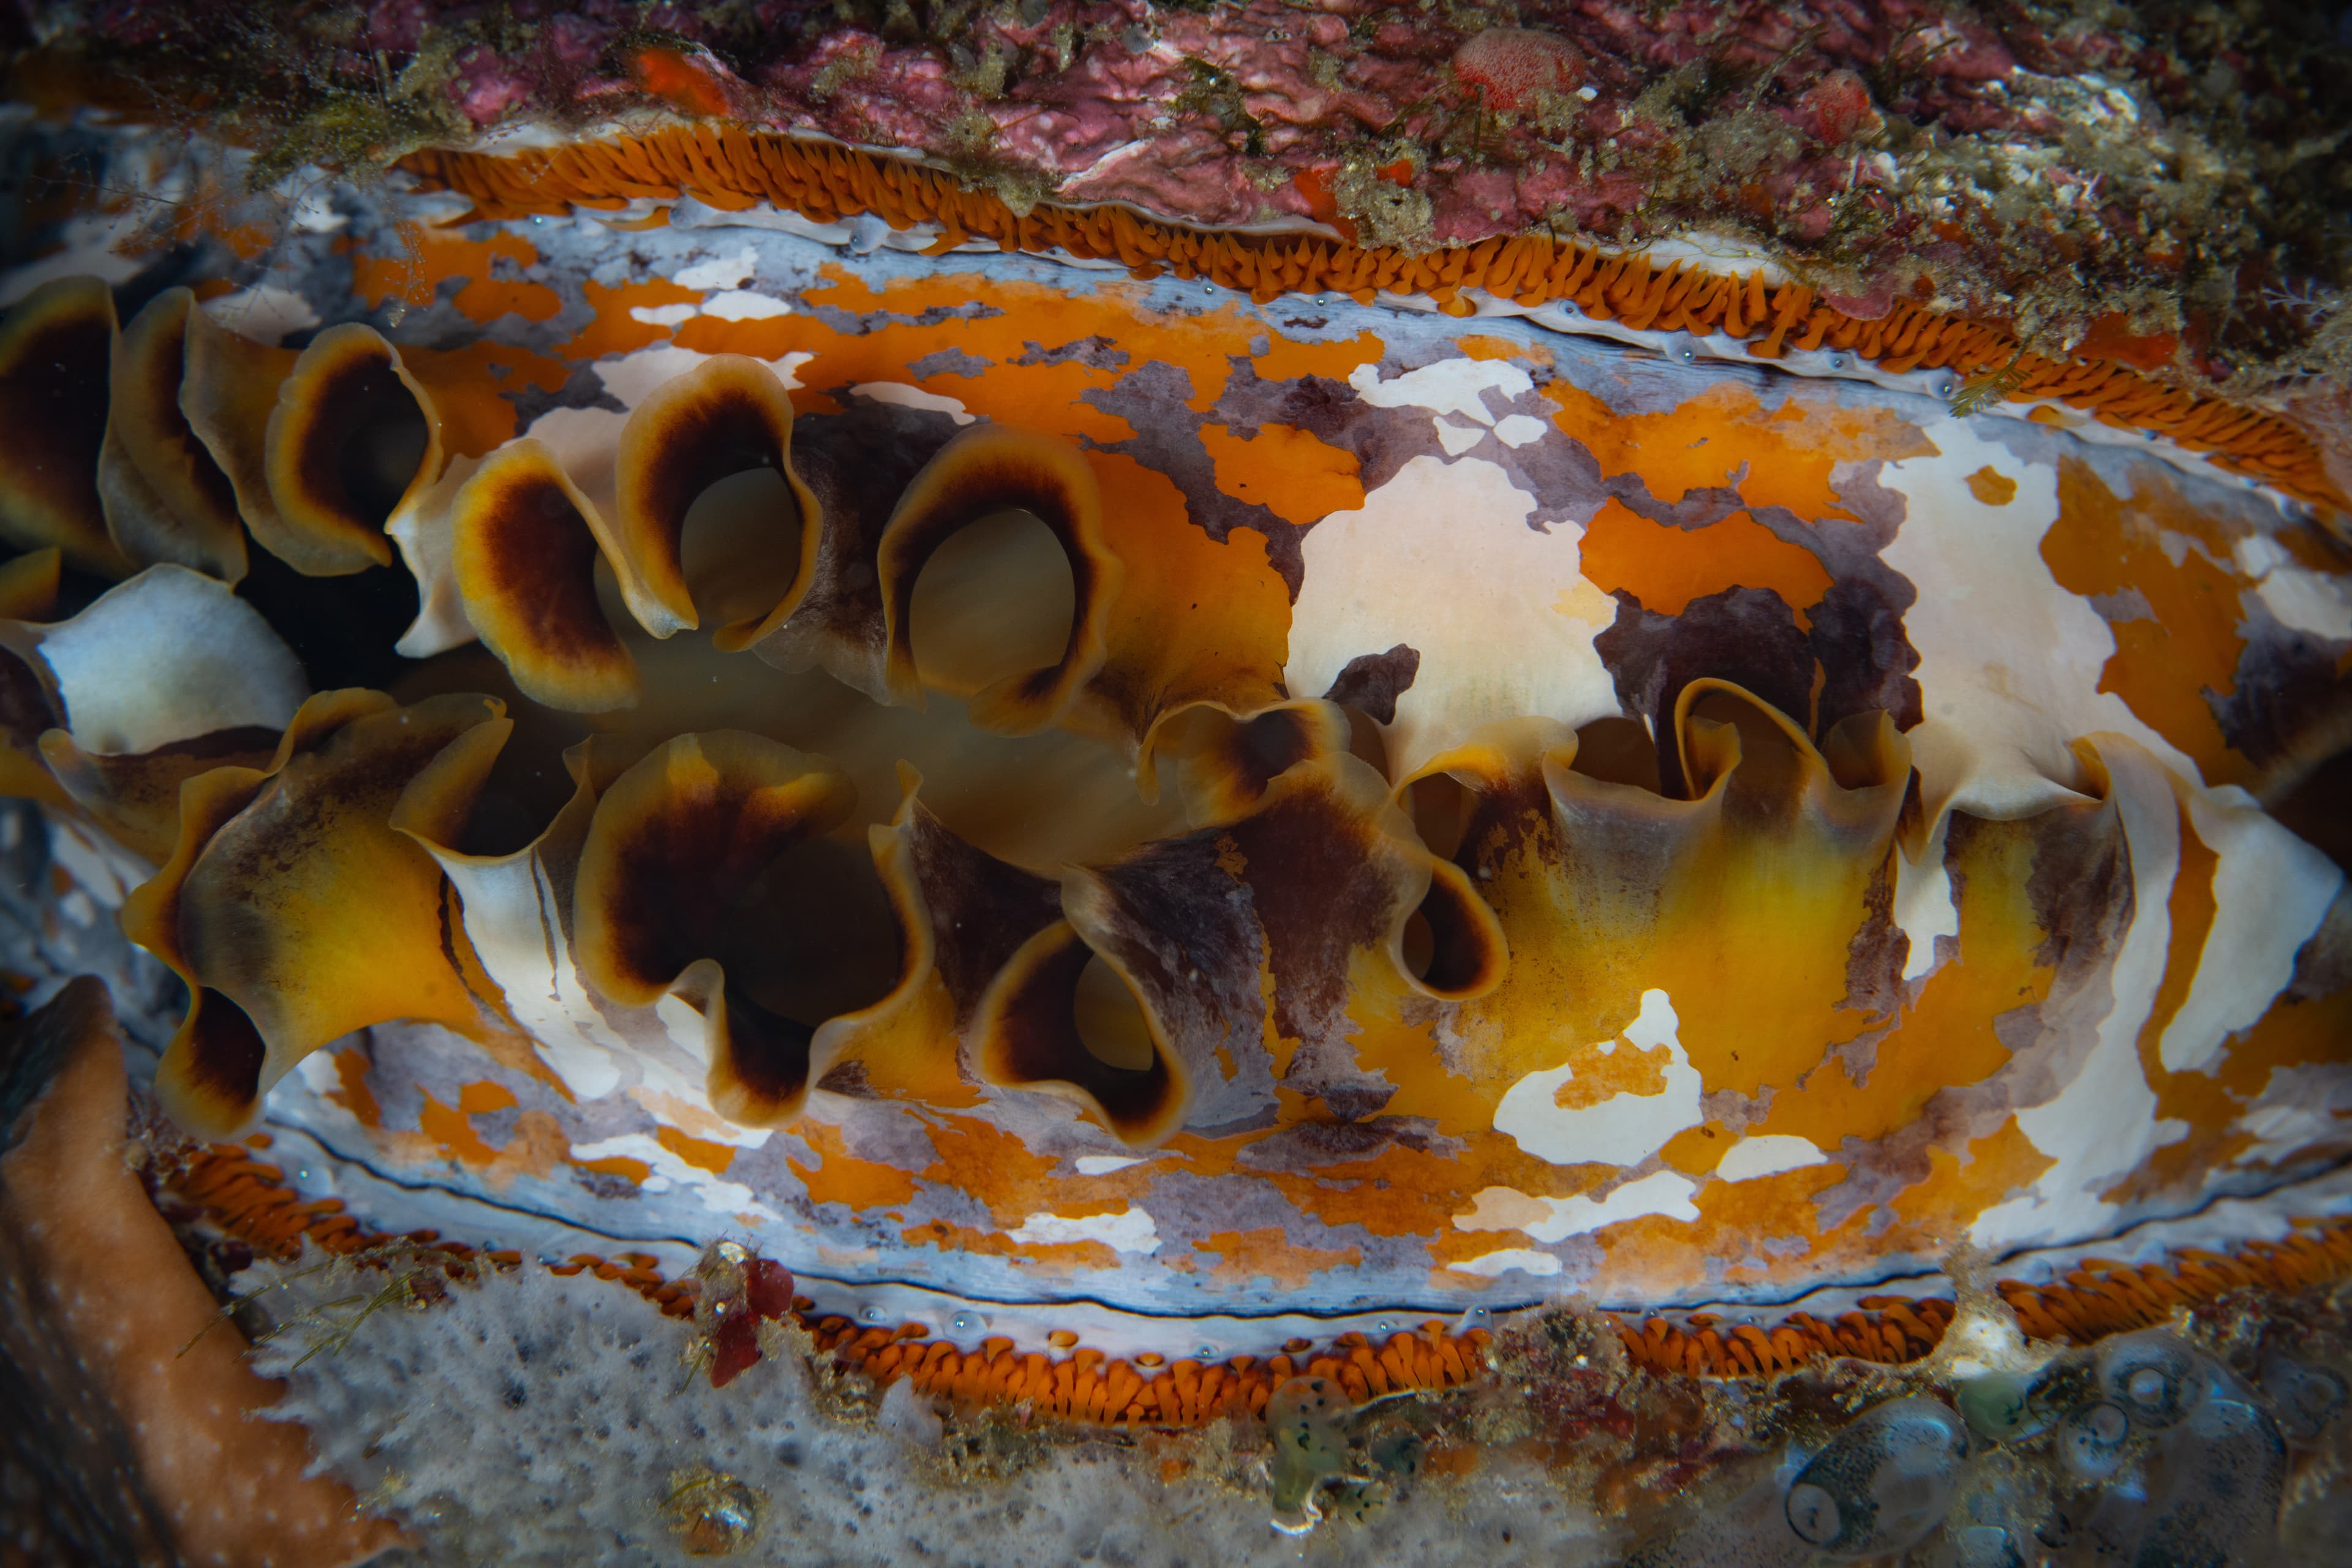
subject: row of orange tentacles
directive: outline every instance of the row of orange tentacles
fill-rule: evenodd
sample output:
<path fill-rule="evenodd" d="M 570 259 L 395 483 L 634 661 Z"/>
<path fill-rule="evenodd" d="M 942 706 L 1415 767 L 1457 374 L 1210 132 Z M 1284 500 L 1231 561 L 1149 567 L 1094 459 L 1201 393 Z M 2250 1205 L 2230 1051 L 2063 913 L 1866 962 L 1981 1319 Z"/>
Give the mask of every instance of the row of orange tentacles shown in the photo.
<path fill-rule="evenodd" d="M 845 1316 L 814 1313 L 813 1298 L 798 1296 L 794 1311 L 821 1350 L 884 1384 L 907 1376 L 923 1392 L 969 1404 L 1024 1405 L 1061 1418 L 1104 1423 L 1192 1426 L 1228 1414 L 1260 1414 L 1274 1391 L 1293 1375 L 1319 1375 L 1337 1381 L 1358 1401 L 1408 1389 L 1439 1390 L 1468 1384 L 1482 1374 L 1490 1334 L 1481 1328 L 1453 1335 L 1438 1319 L 1375 1344 L 1364 1333 L 1345 1333 L 1319 1351 L 1307 1340 L 1294 1340 L 1274 1357 L 1236 1356 L 1211 1363 L 1145 1353 L 1128 1362 L 1083 1346 L 1066 1331 L 1050 1336 L 1060 1355 L 1015 1354 L 1011 1339 L 989 1338 L 974 1352 L 925 1337 L 925 1324 L 861 1328 Z M 349 1256 L 396 1240 L 438 1250 L 459 1271 L 482 1264 L 511 1268 L 521 1261 L 516 1251 L 481 1251 L 422 1230 L 396 1237 L 370 1233 L 334 1198 L 303 1201 L 277 1166 L 257 1156 L 268 1136 L 257 1133 L 247 1142 L 206 1145 L 189 1153 L 168 1181 L 172 1195 L 201 1210 L 221 1230 L 267 1257 L 291 1258 L 306 1237 L 330 1253 Z M 583 1253 L 551 1269 L 561 1276 L 587 1272 L 635 1290 L 672 1317 L 692 1317 L 697 1293 L 688 1282 L 664 1279 L 652 1255 L 626 1252 L 609 1258 Z"/>
<path fill-rule="evenodd" d="M 1246 291 L 1262 303 L 1290 292 L 1343 292 L 1368 305 L 1380 294 L 1427 297 L 1452 314 L 1469 315 L 1472 289 L 1531 307 L 1570 301 L 1590 318 L 1641 330 L 1730 335 L 1759 359 L 1827 347 L 1853 353 L 1890 373 L 1945 369 L 2018 402 L 2061 402 L 2107 425 L 2158 433 L 2223 467 L 2317 505 L 2351 511 L 2306 435 L 2278 415 L 2172 385 L 2114 359 L 2026 353 L 2008 330 L 1902 300 L 1877 319 L 1850 315 L 1797 280 L 1768 287 L 1760 271 L 1733 276 L 1538 235 L 1492 237 L 1471 245 L 1412 252 L 1311 235 L 1255 235 L 1196 228 L 1143 216 L 1123 206 L 1038 205 L 1018 213 L 994 195 L 908 159 L 734 126 L 701 124 L 500 155 L 429 148 L 401 164 L 425 183 L 470 197 L 474 217 L 500 218 L 690 197 L 724 211 L 772 204 L 822 223 L 872 213 L 898 228 L 929 223 L 941 231 L 927 253 L 940 254 L 976 238 L 1012 250 L 1117 261 L 1146 279 L 1168 271 Z"/>
<path fill-rule="evenodd" d="M 1214 1363 L 1149 1354 L 1111 1360 L 1064 1331 L 1050 1337 L 1057 1353 L 1016 1352 L 1011 1339 L 991 1338 L 971 1352 L 929 1337 L 924 1324 L 861 1327 L 796 1296 L 794 1310 L 821 1350 L 884 1384 L 906 1376 L 922 1392 L 969 1405 L 1021 1405 L 1063 1419 L 1186 1427 L 1225 1415 L 1259 1414 L 1280 1384 L 1297 1374 L 1330 1378 L 1359 1402 L 1394 1392 L 1456 1388 L 1485 1376 L 1489 1332 L 1477 1327 L 1454 1334 L 1438 1319 L 1378 1342 L 1351 1331 L 1322 1346 L 1295 1339 L 1272 1357 L 1236 1356 Z M 2174 1311 L 2242 1288 L 2288 1293 L 2352 1274 L 2352 1220 L 2302 1221 L 2283 1242 L 2247 1241 L 2233 1256 L 2192 1249 L 2139 1268 L 2094 1258 L 2048 1285 L 2002 1281 L 1996 1288 L 2032 1338 L 2080 1344 L 2167 1320 Z M 1639 1325 L 1611 1318 L 1634 1365 L 1660 1375 L 1752 1376 L 1782 1373 L 1813 1361 L 1844 1356 L 1892 1365 L 1930 1354 L 1955 1314 L 1948 1299 L 1877 1295 L 1828 1321 L 1801 1311 L 1769 1328 L 1694 1312 L 1676 1323 L 1654 1315 Z M 189 1152 L 167 1183 L 171 1194 L 202 1211 L 218 1228 L 268 1257 L 291 1258 L 306 1236 L 329 1252 L 349 1256 L 398 1238 L 446 1254 L 453 1268 L 520 1264 L 514 1251 L 482 1252 L 425 1231 L 396 1238 L 371 1233 L 334 1198 L 303 1201 L 277 1166 L 257 1156 L 267 1133 L 240 1143 L 212 1144 Z M 628 1252 L 611 1258 L 583 1253 L 553 1268 L 559 1275 L 588 1272 L 635 1290 L 675 1318 L 692 1317 L 697 1295 L 690 1282 L 665 1279 L 653 1255 Z"/>
<path fill-rule="evenodd" d="M 2195 1307 L 2240 1288 L 2287 1294 L 2352 1274 L 2352 1220 L 2305 1220 L 2280 1242 L 2249 1239 L 2233 1255 L 2185 1247 L 2160 1263 L 2133 1266 L 2101 1258 L 2086 1259 L 2058 1281 L 2038 1286 L 2005 1279 L 1994 1288 L 2035 1340 L 2087 1345 L 2106 1335 L 2162 1323 L 2182 1308 Z M 1636 1363 L 1659 1373 L 1764 1376 L 1822 1357 L 1848 1356 L 1897 1365 L 1930 1354 L 1955 1315 L 1954 1302 L 1937 1298 L 1916 1299 L 1884 1294 L 1859 1299 L 1855 1309 L 1826 1321 L 1800 1310 L 1769 1330 L 1750 1324 L 1725 1325 L 1712 1313 L 1690 1313 L 1680 1325 L 1653 1315 L 1638 1328 L 1620 1324 L 1620 1336 Z"/>

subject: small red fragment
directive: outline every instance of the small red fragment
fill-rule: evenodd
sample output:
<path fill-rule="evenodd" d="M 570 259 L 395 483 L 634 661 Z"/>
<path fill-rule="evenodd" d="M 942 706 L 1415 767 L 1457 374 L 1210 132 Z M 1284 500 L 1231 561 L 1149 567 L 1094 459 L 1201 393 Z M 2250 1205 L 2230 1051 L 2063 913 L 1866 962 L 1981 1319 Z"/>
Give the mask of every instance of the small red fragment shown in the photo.
<path fill-rule="evenodd" d="M 746 1300 L 751 1312 L 761 1319 L 781 1321 L 790 1312 L 793 1300 L 793 1277 L 780 1265 L 765 1258 L 755 1258 L 745 1266 Z"/>
<path fill-rule="evenodd" d="M 762 1358 L 756 1338 L 754 1317 L 749 1312 L 734 1312 L 722 1319 L 712 1335 L 714 1354 L 710 1369 L 712 1387 L 721 1388 Z"/>
<path fill-rule="evenodd" d="M 2133 331 L 2128 313 L 2109 313 L 2093 321 L 2083 338 L 2074 346 L 2073 353 L 2083 358 L 2116 360 L 2144 371 L 2154 371 L 2174 363 L 2180 345 L 2179 335 L 2169 332 L 2144 335 Z"/>
<path fill-rule="evenodd" d="M 637 88 L 681 113 L 707 118 L 723 117 L 730 110 L 727 91 L 716 74 L 695 58 L 675 48 L 647 47 L 639 49 L 630 59 L 631 76 Z"/>
<path fill-rule="evenodd" d="M 1353 244 L 1357 237 L 1354 224 L 1339 212 L 1330 180 L 1323 169 L 1303 168 L 1293 174 L 1292 184 L 1307 207 L 1308 215 L 1318 222 L 1337 229 L 1347 242 Z"/>
<path fill-rule="evenodd" d="M 1511 112 L 1529 111 L 1538 107 L 1538 95 L 1547 90 L 1559 94 L 1572 91 L 1586 80 L 1585 60 L 1576 46 L 1556 34 L 1527 28 L 1489 28 L 1473 37 L 1457 50 L 1452 61 L 1457 77 L 1479 89 L 1488 108 Z"/>

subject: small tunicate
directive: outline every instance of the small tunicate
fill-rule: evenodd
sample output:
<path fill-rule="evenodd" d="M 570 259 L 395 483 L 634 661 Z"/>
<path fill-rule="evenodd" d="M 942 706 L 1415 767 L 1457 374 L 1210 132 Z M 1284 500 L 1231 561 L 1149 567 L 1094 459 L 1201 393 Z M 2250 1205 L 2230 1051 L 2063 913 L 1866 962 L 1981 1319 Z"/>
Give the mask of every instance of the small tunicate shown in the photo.
<path fill-rule="evenodd" d="M 1405 1428 L 1390 1432 L 1376 1439 L 1370 1446 L 1369 1456 L 1376 1468 L 1388 1476 L 1402 1479 L 1410 1479 L 1419 1474 L 1426 1446 L 1417 1432 Z"/>
<path fill-rule="evenodd" d="M 1969 1446 L 1967 1426 L 1958 1414 L 1933 1399 L 1914 1396 L 1874 1406 L 1837 1435 L 1802 1470 L 1786 1496 L 1785 1513 L 1791 1531 L 1824 1556 L 1851 1560 L 1894 1553 L 1919 1542 L 1940 1522 L 1950 1505 Z"/>
<path fill-rule="evenodd" d="M 2263 1358 L 2260 1374 L 2261 1390 L 2271 1401 L 2273 1415 L 2285 1438 L 2299 1443 L 2315 1443 L 2346 1405 L 2347 1389 L 2345 1378 L 2334 1370 L 2305 1363 L 2274 1350 Z"/>
<path fill-rule="evenodd" d="M 2262 1410 L 2234 1398 L 2216 1397 L 2204 1400 L 2163 1441 L 2148 1485 L 2150 1515 L 2130 1560 L 2133 1568 L 2226 1568 L 2230 1564 L 2260 1559 L 2274 1537 L 2286 1469 L 2285 1446 L 2277 1425 Z"/>
<path fill-rule="evenodd" d="M 2142 1533 L 2149 1510 L 2142 1473 L 2127 1470 L 2111 1482 L 2094 1489 L 2053 1497 L 2049 1512 L 2035 1525 L 2034 1539 L 2067 1568 L 2118 1568 L 2132 1562 L 2134 1544 Z"/>
<path fill-rule="evenodd" d="M 2032 1436 L 2048 1425 L 2047 1415 L 2037 1410 L 2032 1399 L 2033 1381 L 2022 1373 L 1994 1371 L 1959 1382 L 1954 1391 L 1955 1404 L 1972 1432 L 1988 1441 L 2006 1442 Z"/>
<path fill-rule="evenodd" d="M 1323 1516 L 1315 1494 L 1327 1479 L 1346 1475 L 1349 1466 L 1347 1442 L 1337 1423 L 1349 1405 L 1344 1394 L 1332 1381 L 1319 1377 L 1293 1377 L 1275 1391 L 1264 1413 L 1273 1441 L 1271 1523 L 1285 1533 L 1303 1534 Z"/>
<path fill-rule="evenodd" d="M 1801 1482 L 1790 1489 L 1786 1505 L 1790 1523 L 1799 1535 L 1809 1542 L 1819 1543 L 1836 1538 L 1843 1530 L 1843 1514 L 1835 1496 L 1825 1488 L 1811 1483 Z"/>
<path fill-rule="evenodd" d="M 2105 1399 L 2123 1409 L 2135 1426 L 2146 1430 L 2165 1430 L 2181 1420 L 2201 1402 L 2219 1373 L 2194 1348 L 2177 1336 L 2161 1330 L 2146 1330 L 2110 1337 L 2099 1345 L 2095 1361 L 2095 1379 Z"/>
<path fill-rule="evenodd" d="M 2083 1405 L 2068 1415 L 2061 1426 L 2057 1445 L 2058 1458 L 2070 1475 L 2078 1481 L 2087 1483 L 2104 1480 L 2113 1476 L 2121 1465 L 2130 1434 L 2130 1423 L 2123 1409 L 2110 1403 L 2100 1402 Z"/>
<path fill-rule="evenodd" d="M 1674 1532 L 1649 1542 L 1628 1557 L 1623 1568 L 1797 1568 L 1812 1555 L 1812 1549 L 1790 1528 L 1779 1479 L 1769 1478 L 1726 1506 L 1707 1508 Z"/>
<path fill-rule="evenodd" d="M 1360 1523 L 1398 1499 L 1419 1473 L 1425 1448 L 1420 1435 L 1410 1428 L 1394 1428 L 1372 1438 L 1366 1447 L 1366 1475 L 1337 1478 L 1325 1495 L 1321 1510 L 1326 1516 L 1345 1519 Z"/>
<path fill-rule="evenodd" d="M 2024 1568 L 2025 1558 L 2011 1531 L 1997 1525 L 1976 1525 L 1947 1530 L 1928 1560 L 1933 1568 Z"/>

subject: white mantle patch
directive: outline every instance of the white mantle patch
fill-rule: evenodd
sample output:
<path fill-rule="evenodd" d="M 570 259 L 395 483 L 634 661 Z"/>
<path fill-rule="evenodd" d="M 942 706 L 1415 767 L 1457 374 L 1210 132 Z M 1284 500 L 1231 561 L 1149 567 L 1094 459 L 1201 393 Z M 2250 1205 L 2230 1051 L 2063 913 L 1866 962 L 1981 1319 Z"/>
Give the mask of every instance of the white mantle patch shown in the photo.
<path fill-rule="evenodd" d="M 2078 738 L 2106 731 L 2132 737 L 2185 777 L 2198 777 L 2193 763 L 2103 684 L 2104 667 L 2117 647 L 2113 631 L 2090 601 L 2060 586 L 2040 548 L 2058 518 L 2057 469 L 2043 464 L 2023 464 L 1968 421 L 1953 417 L 1922 426 L 1938 453 L 1885 464 L 1879 483 L 1905 497 L 1907 520 L 1880 558 L 1914 584 L 1932 585 L 1904 616 L 1904 630 L 1920 658 L 1916 671 L 1927 721 L 1911 731 L 1926 807 L 1932 818 L 1948 806 L 1996 820 L 2021 817 L 2076 797 L 2080 775 L 2069 744 Z M 2018 489 L 2008 503 L 1978 500 L 1965 477 L 1986 466 L 2015 478 Z"/>
<path fill-rule="evenodd" d="M 1160 1244 L 1154 1220 L 1147 1211 L 1131 1207 L 1127 1212 L 1072 1218 L 1047 1212 L 1032 1213 L 1008 1237 L 1024 1245 L 1067 1245 L 1087 1241 L 1099 1242 L 1122 1254 L 1147 1255 L 1155 1254 Z"/>
<path fill-rule="evenodd" d="M 1382 382 L 1375 365 L 1360 365 L 1350 374 L 1349 384 L 1369 405 L 1390 408 L 1419 406 L 1438 414 L 1452 414 L 1486 426 L 1495 426 L 1496 417 L 1482 395 L 1492 388 L 1512 401 L 1532 390 L 1532 380 L 1523 369 L 1507 360 L 1475 360 L 1465 357 L 1440 361 Z"/>
<path fill-rule="evenodd" d="M 2325 856 L 2271 818 L 2244 790 L 2230 786 L 2207 792 L 2181 791 L 2196 837 L 2219 857 L 2210 880 L 2217 909 L 2199 957 L 2190 990 L 2160 1039 L 2160 1061 L 2168 1071 L 2210 1071 L 2231 1034 L 2258 1021 L 2293 980 L 2297 952 L 2319 926 L 2344 883 L 2344 873 Z"/>
<path fill-rule="evenodd" d="M 716 319 L 731 321 L 769 319 L 792 314 L 792 306 L 786 301 L 751 290 L 732 289 L 712 296 L 702 307 L 702 313 Z"/>
<path fill-rule="evenodd" d="M 757 273 L 758 251 L 747 243 L 730 255 L 714 256 L 682 268 L 674 275 L 673 281 L 680 287 L 702 290 L 739 289 Z"/>
<path fill-rule="evenodd" d="M 1562 1272 L 1562 1262 L 1552 1255 L 1526 1248 L 1508 1248 L 1485 1254 L 1448 1265 L 1450 1270 L 1494 1279 L 1507 1272 L 1516 1271 L 1534 1277 L 1552 1277 Z"/>
<path fill-rule="evenodd" d="M 1569 1109 L 1557 1104 L 1557 1092 L 1575 1076 L 1572 1066 L 1538 1071 L 1521 1079 L 1507 1091 L 1496 1110 L 1495 1126 L 1527 1152 L 1555 1164 L 1595 1163 L 1633 1167 L 1659 1152 L 1675 1134 L 1700 1123 L 1701 1079 L 1678 1041 L 1678 1020 L 1666 992 L 1655 988 L 1643 993 L 1640 1015 L 1623 1032 L 1622 1040 L 1645 1052 L 1664 1047 L 1670 1054 L 1662 1091 L 1652 1095 L 1620 1093 L 1586 1107 Z M 1594 1047 L 1603 1056 L 1613 1055 L 1620 1041 L 1611 1040 Z"/>
<path fill-rule="evenodd" d="M 2110 981 L 2115 1004 L 2098 1027 L 2096 1043 L 2073 1079 L 2053 1099 L 2017 1111 L 2017 1123 L 2038 1151 L 2057 1162 L 2021 1194 L 1979 1214 L 1970 1226 L 1970 1240 L 1991 1251 L 2045 1245 L 2098 1234 L 2117 1210 L 2099 1194 L 2160 1146 L 2187 1135 L 2186 1122 L 2157 1117 L 2158 1100 L 2141 1066 L 2137 1037 L 2151 1015 L 2163 976 L 2171 933 L 2168 896 L 2180 862 L 2179 806 L 2164 764 L 2147 750 L 2120 737 L 2101 734 L 2093 742 L 2112 776 L 2112 797 L 2123 822 L 2134 888 L 2147 890 L 2136 899 L 2133 921 L 2114 957 Z"/>
<path fill-rule="evenodd" d="M 961 400 L 902 383 L 877 381 L 859 384 L 851 388 L 855 393 L 879 402 L 921 410 L 948 413 L 958 426 L 972 424 L 977 419 Z"/>
<path fill-rule="evenodd" d="M 1398 777 L 1487 722 L 1537 714 L 1574 725 L 1621 710 L 1613 679 L 1592 647 L 1593 635 L 1613 618 L 1613 602 L 1597 625 L 1567 611 L 1587 604 L 1576 522 L 1530 527 L 1535 502 L 1497 463 L 1468 456 L 1448 462 L 1423 452 L 1368 494 L 1362 509 L 1329 514 L 1305 536 L 1305 580 L 1293 613 L 1285 679 L 1292 692 L 1320 695 L 1353 658 L 1402 643 L 1422 656 L 1416 679 L 1397 699 L 1394 723 L 1386 729 L 1392 775 Z"/>
<path fill-rule="evenodd" d="M 1937 816 L 1917 862 L 1904 853 L 1898 842 L 1895 854 L 1896 888 L 1893 911 L 1895 921 L 1909 941 L 1902 978 L 1907 982 L 1923 978 L 1937 967 L 1937 938 L 1958 936 L 1959 918 L 1952 880 L 1944 862 L 1949 816 Z"/>
<path fill-rule="evenodd" d="M 1811 1141 L 1796 1135 L 1769 1134 L 1742 1138 L 1725 1152 L 1714 1173 L 1727 1182 L 1744 1182 L 1827 1163 L 1825 1154 Z"/>
<path fill-rule="evenodd" d="M 1622 1184 L 1600 1200 L 1581 1195 L 1569 1198 L 1538 1197 L 1504 1186 L 1484 1188 L 1475 1196 L 1471 1212 L 1454 1216 L 1454 1227 L 1467 1232 L 1517 1229 L 1538 1243 L 1547 1245 L 1651 1215 L 1693 1223 L 1701 1216 L 1690 1200 L 1697 1186 L 1688 1178 L 1671 1171 L 1660 1171 L 1647 1177 Z"/>
<path fill-rule="evenodd" d="M 652 1172 L 638 1186 L 645 1194 L 659 1194 L 681 1185 L 692 1190 L 706 1210 L 750 1223 L 752 1219 L 782 1223 L 782 1217 L 741 1184 L 729 1182 L 688 1163 L 648 1134 L 629 1133 L 572 1147 L 567 1158 L 574 1164 L 616 1157 L 635 1160 L 648 1166 Z"/>
<path fill-rule="evenodd" d="M 2352 598 L 2344 582 L 2294 564 L 2284 547 L 2269 534 L 2252 534 L 2235 542 L 2233 561 L 2242 572 L 2259 580 L 2256 595 L 2283 626 L 2332 640 L 2352 639 Z"/>

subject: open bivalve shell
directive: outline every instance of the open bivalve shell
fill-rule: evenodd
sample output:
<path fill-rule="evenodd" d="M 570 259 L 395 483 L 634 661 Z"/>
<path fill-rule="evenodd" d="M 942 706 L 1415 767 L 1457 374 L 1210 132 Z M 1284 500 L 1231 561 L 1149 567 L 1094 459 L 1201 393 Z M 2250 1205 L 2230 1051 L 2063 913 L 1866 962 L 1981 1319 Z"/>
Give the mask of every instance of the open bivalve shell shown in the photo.
<path fill-rule="evenodd" d="M 0 786 L 31 801 L 93 919 L 181 983 L 144 1081 L 191 1213 L 250 1252 L 442 1258 L 570 1297 L 540 1265 L 617 1277 L 690 1330 L 696 1400 L 819 1352 L 906 1389 L 876 1428 L 929 1444 L 943 1401 L 1096 1426 L 1270 1421 L 1298 1438 L 1269 1481 L 1283 1530 L 1401 1496 L 1414 1460 L 1379 1403 L 1536 1386 L 1512 1432 L 1650 1431 L 1630 1379 L 1670 1384 L 1686 1426 L 1790 1447 L 1639 1560 L 1743 1563 L 2013 1547 L 2030 1509 L 1997 1490 L 1977 1444 L 2067 1444 L 2101 1499 L 2220 1462 L 2284 1475 L 2281 1417 L 2328 1442 L 2333 1352 L 2255 1339 L 2294 1405 L 2228 1384 L 2211 1336 L 2156 1348 L 2205 1379 L 2202 1411 L 2160 1427 L 2092 1344 L 2249 1287 L 2287 1293 L 2352 1269 L 2341 1164 L 2352 1142 L 2352 852 L 2334 815 L 2352 730 L 2352 574 L 2301 466 L 2293 493 L 2159 431 L 1961 408 L 1885 336 L 1794 285 L 1523 246 L 1417 286 L 1307 289 L 1307 242 L 1232 241 L 1259 281 L 1221 290 L 1233 258 L 1088 268 L 940 227 L 882 241 L 817 213 L 754 225 L 715 177 L 646 211 L 422 228 L 403 314 L 389 197 L 354 196 L 336 260 L 290 269 L 310 327 L 245 331 L 217 287 L 155 289 L 126 321 L 97 279 L 45 283 L 0 321 Z M 1724 1399 L 1802 1368 L 1837 1384 L 1738 1427 Z M 2081 1527 L 2126 1544 L 2204 1529 L 2170 1504 Z M 687 1477 L 663 1504 L 732 1513 L 757 1512 L 718 1479 Z M 1432 1415 L 1407 1436 L 1464 1447 L 1475 1423 Z M 2130 1281 L 2089 1253 L 2133 1233 Z"/>

